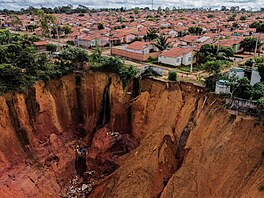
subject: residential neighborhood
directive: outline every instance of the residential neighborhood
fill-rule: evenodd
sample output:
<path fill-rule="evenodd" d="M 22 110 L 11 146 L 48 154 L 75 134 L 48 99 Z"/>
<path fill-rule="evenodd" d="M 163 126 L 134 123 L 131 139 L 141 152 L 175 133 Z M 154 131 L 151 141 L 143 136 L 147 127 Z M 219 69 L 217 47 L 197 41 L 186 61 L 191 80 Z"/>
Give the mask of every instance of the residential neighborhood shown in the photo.
<path fill-rule="evenodd" d="M 221 10 L 198 10 L 164 9 L 152 10 L 148 8 L 140 9 L 136 8 L 132 9 L 117 9 L 113 10 L 109 9 L 98 11 L 95 10 L 91 11 L 87 7 L 79 6 L 80 13 L 73 12 L 69 13 L 55 11 L 39 14 L 29 9 L 27 14 L 11 15 L 0 15 L 1 27 L 20 33 L 35 35 L 43 40 L 35 43 L 36 47 L 40 50 L 45 50 L 45 46 L 51 43 L 62 45 L 72 45 L 86 49 L 90 51 L 98 47 L 102 48 L 103 55 L 119 57 L 131 63 L 140 67 L 146 64 L 151 64 L 164 69 L 163 67 L 174 68 L 184 76 L 185 72 L 189 72 L 190 76 L 194 75 L 195 78 L 202 74 L 193 72 L 203 70 L 203 65 L 209 61 L 216 60 L 221 60 L 224 68 L 228 65 L 241 66 L 246 60 L 263 55 L 264 45 L 264 33 L 262 20 L 264 19 L 264 12 L 249 12 L 244 9 L 233 9 L 221 8 Z M 44 16 L 47 16 L 47 21 L 49 25 L 48 29 L 41 25 Z M 65 8 L 72 9 L 66 6 L 59 9 Z M 253 76 L 254 69 L 251 70 Z"/>
<path fill-rule="evenodd" d="M 234 0 L 210 1 L 192 0 L 188 1 L 172 0 L 107 0 L 72 0 L 64 1 L 42 0 L 1 0 L 0 5 L 0 198 L 100 198 L 197 198 L 264 198 L 264 10 L 264 0 Z"/>

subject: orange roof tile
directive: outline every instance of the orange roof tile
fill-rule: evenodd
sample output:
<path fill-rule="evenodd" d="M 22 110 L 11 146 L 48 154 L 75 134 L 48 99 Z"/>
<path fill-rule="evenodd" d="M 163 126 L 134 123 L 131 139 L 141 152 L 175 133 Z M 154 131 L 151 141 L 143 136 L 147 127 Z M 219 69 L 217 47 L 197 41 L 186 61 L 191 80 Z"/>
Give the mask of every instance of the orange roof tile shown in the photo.
<path fill-rule="evenodd" d="M 192 48 L 182 48 L 174 47 L 176 48 L 172 48 L 168 50 L 162 52 L 161 55 L 162 56 L 170 57 L 175 58 L 183 55 L 188 53 L 192 51 Z"/>

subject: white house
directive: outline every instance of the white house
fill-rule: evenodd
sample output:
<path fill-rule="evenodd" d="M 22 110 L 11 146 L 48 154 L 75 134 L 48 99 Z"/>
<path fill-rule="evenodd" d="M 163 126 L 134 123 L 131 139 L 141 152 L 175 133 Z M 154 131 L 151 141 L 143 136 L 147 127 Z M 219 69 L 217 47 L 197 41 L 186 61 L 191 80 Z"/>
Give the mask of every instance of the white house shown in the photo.
<path fill-rule="evenodd" d="M 237 67 L 236 68 L 232 68 L 229 72 L 229 78 L 234 77 L 238 77 L 239 79 L 244 77 L 245 76 L 245 72 L 243 68 Z"/>
<path fill-rule="evenodd" d="M 193 59 L 192 54 L 192 48 L 180 48 L 176 47 L 168 50 L 163 51 L 159 56 L 158 59 L 159 62 L 165 64 L 175 66 L 179 66 L 183 64 L 184 65 L 191 65 Z"/>
<path fill-rule="evenodd" d="M 258 70 L 257 72 L 257 68 L 253 68 L 252 71 L 251 75 L 251 79 L 250 83 L 252 86 L 261 81 L 261 75 L 260 77 Z"/>
<path fill-rule="evenodd" d="M 229 81 L 223 80 L 219 80 L 216 82 L 215 93 L 218 94 L 229 94 L 230 92 L 230 87 L 229 83 L 228 85 Z"/>

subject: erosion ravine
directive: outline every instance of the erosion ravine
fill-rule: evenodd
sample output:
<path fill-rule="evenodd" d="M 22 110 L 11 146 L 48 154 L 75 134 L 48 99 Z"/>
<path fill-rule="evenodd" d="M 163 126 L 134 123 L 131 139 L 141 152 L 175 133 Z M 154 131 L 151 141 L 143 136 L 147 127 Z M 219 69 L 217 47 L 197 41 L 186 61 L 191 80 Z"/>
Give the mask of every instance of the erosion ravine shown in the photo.
<path fill-rule="evenodd" d="M 257 118 L 240 115 L 232 115 L 226 110 L 225 99 L 207 92 L 202 88 L 189 83 L 176 82 L 167 83 L 151 79 L 134 79 L 124 90 L 119 75 L 97 72 L 71 74 L 45 83 L 40 81 L 24 93 L 6 93 L 0 97 L 0 198 L 82 197 L 103 198 L 116 197 L 126 198 L 131 197 L 153 198 L 186 197 L 252 197 L 256 198 L 264 196 L 260 186 L 264 186 L 263 176 L 264 172 L 263 162 L 264 158 L 264 130 L 263 121 Z"/>

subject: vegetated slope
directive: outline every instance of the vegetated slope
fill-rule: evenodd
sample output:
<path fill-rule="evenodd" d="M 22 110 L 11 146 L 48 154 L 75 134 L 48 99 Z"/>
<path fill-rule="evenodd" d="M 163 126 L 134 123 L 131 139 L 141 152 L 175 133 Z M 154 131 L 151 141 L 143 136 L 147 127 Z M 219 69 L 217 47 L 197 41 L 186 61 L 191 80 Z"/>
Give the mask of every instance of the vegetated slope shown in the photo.
<path fill-rule="evenodd" d="M 225 102 L 214 95 L 210 95 L 201 89 L 190 84 L 167 84 L 144 79 L 142 83 L 142 93 L 132 107 L 132 118 L 133 133 L 140 143 L 138 147 L 128 154 L 120 158 L 119 163 L 120 167 L 93 190 L 89 197 L 184 197 L 262 197 L 264 192 L 259 190 L 263 182 L 264 170 L 263 166 L 264 128 L 257 118 L 249 118 L 228 114 L 224 106 Z"/>

